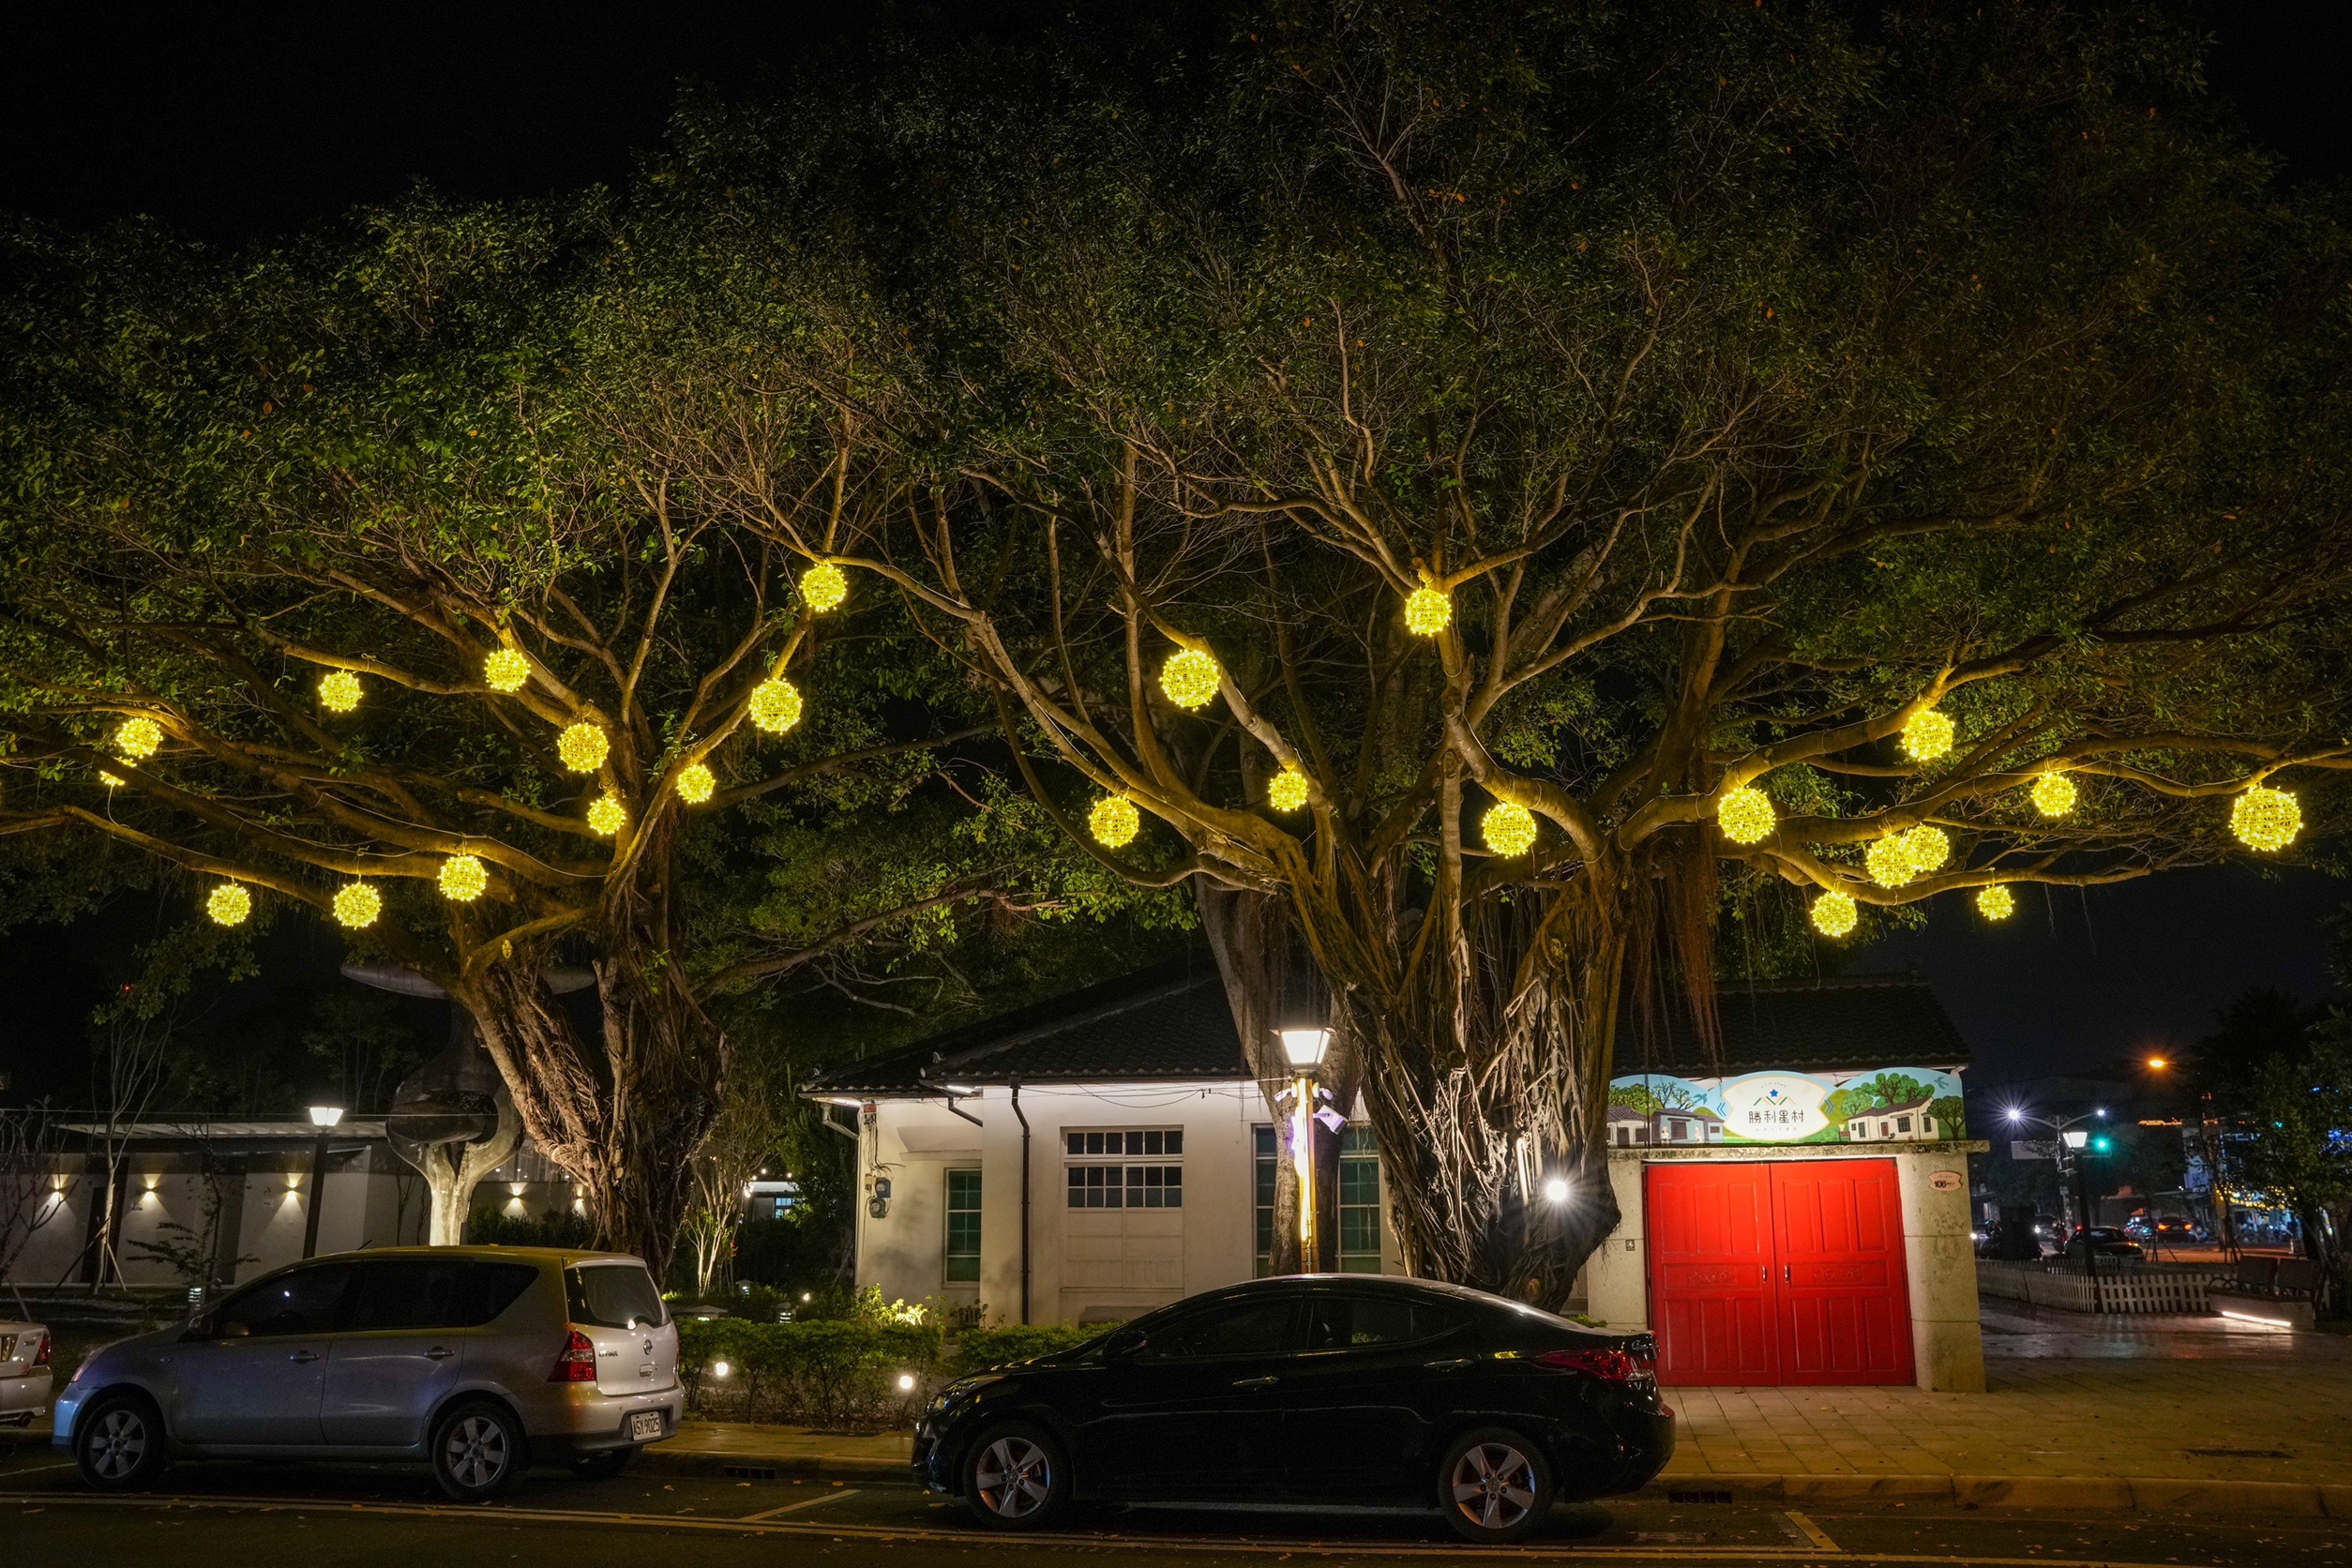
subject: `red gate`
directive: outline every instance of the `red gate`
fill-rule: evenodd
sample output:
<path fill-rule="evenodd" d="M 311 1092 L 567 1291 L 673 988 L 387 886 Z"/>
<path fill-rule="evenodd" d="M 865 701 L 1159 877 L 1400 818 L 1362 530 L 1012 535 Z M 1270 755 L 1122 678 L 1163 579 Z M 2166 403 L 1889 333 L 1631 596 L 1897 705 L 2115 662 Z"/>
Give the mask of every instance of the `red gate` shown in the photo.
<path fill-rule="evenodd" d="M 1657 1163 L 1645 1168 L 1652 1322 L 1658 1339 L 1661 1380 L 1682 1385 L 1910 1383 L 1914 1377 L 1897 1170 L 1890 1159 Z"/>

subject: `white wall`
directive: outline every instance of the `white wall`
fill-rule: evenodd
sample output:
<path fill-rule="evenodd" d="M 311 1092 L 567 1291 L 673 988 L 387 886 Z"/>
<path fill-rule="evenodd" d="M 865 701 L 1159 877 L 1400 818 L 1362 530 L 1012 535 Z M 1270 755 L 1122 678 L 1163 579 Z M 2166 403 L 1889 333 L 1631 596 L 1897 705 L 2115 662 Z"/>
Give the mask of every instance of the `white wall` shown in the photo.
<path fill-rule="evenodd" d="M 1931 1391 L 1983 1393 L 1985 1385 L 1968 1205 L 1966 1155 L 1988 1147 L 1979 1142 L 1905 1146 L 1890 1143 L 1870 1145 L 1868 1157 L 1892 1157 L 1897 1165 L 1917 1386 Z M 1614 1329 L 1637 1330 L 1650 1328 L 1643 1167 L 1657 1158 L 1854 1158 L 1848 1145 L 1789 1145 L 1765 1155 L 1750 1153 L 1627 1151 L 1611 1153 L 1608 1173 L 1622 1218 L 1589 1262 L 1584 1273 L 1588 1313 Z M 1958 1177 L 1948 1191 L 1937 1191 L 1933 1180 L 1938 1171 Z"/>

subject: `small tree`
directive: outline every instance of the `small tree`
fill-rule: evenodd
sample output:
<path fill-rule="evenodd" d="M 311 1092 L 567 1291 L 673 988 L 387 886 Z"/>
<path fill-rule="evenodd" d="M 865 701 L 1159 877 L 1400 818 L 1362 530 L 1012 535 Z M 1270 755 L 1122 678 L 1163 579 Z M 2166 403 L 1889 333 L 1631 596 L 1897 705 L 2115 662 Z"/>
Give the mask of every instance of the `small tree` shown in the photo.
<path fill-rule="evenodd" d="M 2242 1175 L 2247 1184 L 2281 1194 L 2296 1215 L 2306 1253 L 2318 1266 L 2321 1281 L 2314 1310 L 2327 1318 L 2352 1318 L 2352 1022 L 2340 1009 L 2315 1029 L 2302 1049 L 2276 1053 L 2260 1063 L 2245 1094 L 2246 1124 L 2251 1131 Z"/>
<path fill-rule="evenodd" d="M 792 1085 L 770 1051 L 740 1051 L 718 1113 L 693 1161 L 693 1193 L 685 1230 L 693 1248 L 698 1296 L 707 1299 L 731 1254 L 734 1232 L 742 1218 L 747 1184 L 779 1156 L 786 1136 Z"/>

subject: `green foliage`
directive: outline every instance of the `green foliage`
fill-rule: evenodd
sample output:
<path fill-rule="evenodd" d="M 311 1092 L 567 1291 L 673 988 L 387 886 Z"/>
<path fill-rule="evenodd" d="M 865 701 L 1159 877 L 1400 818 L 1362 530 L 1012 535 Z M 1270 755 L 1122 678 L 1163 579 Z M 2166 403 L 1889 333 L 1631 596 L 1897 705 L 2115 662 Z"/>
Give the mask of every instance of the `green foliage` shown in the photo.
<path fill-rule="evenodd" d="M 594 1228 L 584 1216 L 550 1207 L 535 1219 L 526 1215 L 509 1214 L 497 1206 L 474 1209 L 467 1218 L 464 1235 L 465 1244 L 529 1247 L 582 1248 L 595 1244 Z"/>
<path fill-rule="evenodd" d="M 1007 1325 L 966 1331 L 958 1337 L 953 1361 L 954 1375 L 961 1376 L 991 1370 L 1088 1344 L 1117 1325 L 1100 1323 L 1081 1325 Z"/>
<path fill-rule="evenodd" d="M 679 1318 L 681 1380 L 686 1390 L 689 1412 L 710 1418 L 796 1423 L 837 1429 L 904 1425 L 927 1396 L 942 1367 L 942 1332 L 936 1324 L 859 1319 L 782 1323 Z M 912 1390 L 898 1388 L 901 1376 L 914 1379 Z"/>

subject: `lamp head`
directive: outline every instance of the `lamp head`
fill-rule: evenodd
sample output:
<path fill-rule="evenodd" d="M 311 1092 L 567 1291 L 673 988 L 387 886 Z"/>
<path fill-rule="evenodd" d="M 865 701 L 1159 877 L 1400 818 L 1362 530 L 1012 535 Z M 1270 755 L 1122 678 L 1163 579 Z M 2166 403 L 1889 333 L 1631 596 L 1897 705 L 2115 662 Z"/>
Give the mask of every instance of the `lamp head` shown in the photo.
<path fill-rule="evenodd" d="M 2006 1113 L 2008 1120 L 2013 1123 L 2021 1122 L 2024 1118 L 2024 1113 L 2021 1108 L 2013 1107 L 2008 1108 Z"/>
<path fill-rule="evenodd" d="M 313 1105 L 309 1108 L 309 1117 L 314 1126 L 323 1129 L 331 1128 L 339 1124 L 344 1114 L 343 1107 L 336 1106 L 326 1106 Z"/>
<path fill-rule="evenodd" d="M 2066 1129 L 2061 1136 L 2066 1147 L 2075 1150 L 2085 1149 L 2089 1141 L 2089 1134 L 2088 1129 Z"/>
<path fill-rule="evenodd" d="M 1570 1184 L 1564 1178 L 1553 1177 L 1543 1183 L 1543 1194 L 1546 1200 L 1556 1204 L 1564 1203 L 1570 1195 Z"/>
<path fill-rule="evenodd" d="M 1286 1028 L 1277 1032 L 1283 1045 L 1289 1063 L 1295 1068 L 1306 1069 L 1320 1065 L 1329 1043 L 1330 1030 L 1313 1026 L 1309 1028 Z"/>

